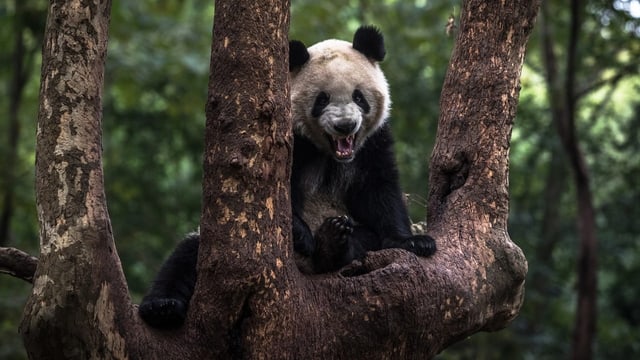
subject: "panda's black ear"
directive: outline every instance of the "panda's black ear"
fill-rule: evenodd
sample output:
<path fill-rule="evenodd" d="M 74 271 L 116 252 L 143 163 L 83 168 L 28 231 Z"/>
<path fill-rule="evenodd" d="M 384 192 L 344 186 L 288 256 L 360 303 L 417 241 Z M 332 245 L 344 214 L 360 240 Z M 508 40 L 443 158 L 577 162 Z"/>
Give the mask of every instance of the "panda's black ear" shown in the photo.
<path fill-rule="evenodd" d="M 384 38 L 379 29 L 372 25 L 360 26 L 354 35 L 353 44 L 353 48 L 363 54 L 368 58 L 372 59 L 379 62 L 383 60 L 386 54 L 384 43 Z"/>
<path fill-rule="evenodd" d="M 305 45 L 301 41 L 295 40 L 291 40 L 289 43 L 289 70 L 290 72 L 299 68 L 303 65 L 309 60 L 310 56 Z"/>

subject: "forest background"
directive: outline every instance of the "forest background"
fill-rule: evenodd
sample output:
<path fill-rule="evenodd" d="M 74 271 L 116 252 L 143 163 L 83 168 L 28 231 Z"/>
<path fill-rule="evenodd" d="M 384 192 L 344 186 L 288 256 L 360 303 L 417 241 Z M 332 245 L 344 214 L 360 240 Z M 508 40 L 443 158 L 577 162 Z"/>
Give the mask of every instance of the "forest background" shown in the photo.
<path fill-rule="evenodd" d="M 598 282 L 595 357 L 599 359 L 640 358 L 640 283 L 640 223 L 640 185 L 640 0 L 584 1 L 581 7 L 582 24 L 578 37 L 570 36 L 571 9 L 568 1 L 545 0 L 541 16 L 529 42 L 510 156 L 510 236 L 524 251 L 529 263 L 525 301 L 519 317 L 505 331 L 477 334 L 443 352 L 438 359 L 560 359 L 569 357 L 572 332 L 575 322 L 579 239 L 576 225 L 577 207 L 571 170 L 552 119 L 554 99 L 565 75 L 571 74 L 575 80 L 577 138 L 588 164 L 597 225 Z M 108 205 L 118 249 L 134 300 L 139 301 L 164 258 L 184 234 L 196 228 L 200 218 L 203 137 L 213 4 L 205 0 L 165 1 L 142 0 L 134 2 L 113 1 L 104 93 L 104 167 Z M 349 39 L 360 24 L 375 24 L 384 32 L 388 56 L 382 65 L 391 86 L 393 105 L 391 118 L 403 186 L 409 197 L 412 218 L 417 221 L 424 219 L 429 157 L 435 136 L 440 92 L 455 36 L 449 19 L 459 14 L 459 3 L 454 1 L 351 0 L 340 2 L 292 1 L 290 38 L 302 40 L 308 45 L 327 38 Z M 17 0 L 0 3 L 0 169 L 0 246 L 17 247 L 37 255 L 38 233 L 34 189 L 35 127 L 37 118 L 41 51 L 47 5 L 45 0 Z M 31 285 L 14 278 L 0 275 L 0 359 L 22 359 L 26 356 L 16 328 Z M 549 72 L 548 49 L 555 51 L 557 69 Z M 564 59 L 573 48 L 578 58 L 573 67 Z"/>

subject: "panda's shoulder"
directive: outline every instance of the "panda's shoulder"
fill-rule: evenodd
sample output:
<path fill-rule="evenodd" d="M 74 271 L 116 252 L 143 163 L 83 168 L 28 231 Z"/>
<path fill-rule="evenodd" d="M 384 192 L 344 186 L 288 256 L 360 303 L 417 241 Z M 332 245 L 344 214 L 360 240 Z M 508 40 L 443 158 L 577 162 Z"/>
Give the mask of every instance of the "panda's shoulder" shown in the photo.
<path fill-rule="evenodd" d="M 298 134 L 294 132 L 293 140 L 294 148 L 293 154 L 294 160 L 298 160 L 306 162 L 310 161 L 313 159 L 323 156 L 319 149 L 315 146 L 311 140 L 304 136 Z"/>
<path fill-rule="evenodd" d="M 357 155 L 356 158 L 360 168 L 389 168 L 389 170 L 395 167 L 394 142 L 391 130 L 388 124 L 384 123 L 380 128 L 370 135 L 360 151 Z"/>
<path fill-rule="evenodd" d="M 374 156 L 378 156 L 385 153 L 393 154 L 393 144 L 394 142 L 391 129 L 387 122 L 379 127 L 376 131 L 369 136 L 362 150 L 364 155 Z"/>

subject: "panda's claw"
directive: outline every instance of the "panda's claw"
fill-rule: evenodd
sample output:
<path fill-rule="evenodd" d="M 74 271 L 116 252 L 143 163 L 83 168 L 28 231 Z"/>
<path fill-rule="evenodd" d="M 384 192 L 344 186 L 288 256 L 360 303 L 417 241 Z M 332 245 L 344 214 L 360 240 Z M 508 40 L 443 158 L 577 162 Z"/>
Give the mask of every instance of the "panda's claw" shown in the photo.
<path fill-rule="evenodd" d="M 419 256 L 430 256 L 434 254 L 436 250 L 436 245 L 434 239 L 428 235 L 415 235 L 407 239 L 404 246 L 400 246 L 403 248 L 414 253 Z"/>
<path fill-rule="evenodd" d="M 321 227 L 322 231 L 328 234 L 332 234 L 334 239 L 340 241 L 341 243 L 348 242 L 350 236 L 353 232 L 354 225 L 351 219 L 348 216 L 344 215 L 343 216 L 327 218 Z"/>
<path fill-rule="evenodd" d="M 151 299 L 144 299 L 138 309 L 140 317 L 149 325 L 156 328 L 165 329 L 173 329 L 181 326 L 185 321 L 187 309 L 187 304 L 182 300 L 171 298 L 155 298 Z"/>

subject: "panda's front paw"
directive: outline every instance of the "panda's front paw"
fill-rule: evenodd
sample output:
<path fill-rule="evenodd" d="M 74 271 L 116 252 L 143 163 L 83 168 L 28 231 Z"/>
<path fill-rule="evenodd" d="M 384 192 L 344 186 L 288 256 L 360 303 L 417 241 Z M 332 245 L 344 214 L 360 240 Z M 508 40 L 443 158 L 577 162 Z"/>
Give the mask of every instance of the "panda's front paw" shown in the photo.
<path fill-rule="evenodd" d="M 354 229 L 354 225 L 351 219 L 345 216 L 326 218 L 315 233 L 316 247 L 313 257 L 314 266 L 317 272 L 322 273 L 336 270 L 349 263 L 354 259 L 351 243 L 351 236 Z"/>
<path fill-rule="evenodd" d="M 429 256 L 434 254 L 436 250 L 436 245 L 434 239 L 428 235 L 415 235 L 406 239 L 402 247 L 403 248 L 416 254 L 420 256 Z"/>
<path fill-rule="evenodd" d="M 323 223 L 316 232 L 316 236 L 326 244 L 330 245 L 336 249 L 344 250 L 348 243 L 354 228 L 353 221 L 346 215 L 344 216 L 326 218 Z"/>
<path fill-rule="evenodd" d="M 149 325 L 156 328 L 165 329 L 172 329 L 181 326 L 185 321 L 187 309 L 187 304 L 182 300 L 171 298 L 153 298 L 151 299 L 144 299 L 140 305 L 138 311 L 141 318 Z"/>

